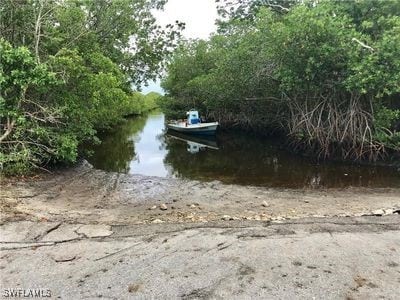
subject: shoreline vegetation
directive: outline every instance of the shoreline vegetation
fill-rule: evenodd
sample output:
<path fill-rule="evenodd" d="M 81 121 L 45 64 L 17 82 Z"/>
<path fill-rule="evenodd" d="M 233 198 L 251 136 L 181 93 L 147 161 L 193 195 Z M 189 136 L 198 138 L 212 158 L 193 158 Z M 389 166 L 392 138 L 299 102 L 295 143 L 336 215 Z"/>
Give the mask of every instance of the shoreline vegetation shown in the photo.
<path fill-rule="evenodd" d="M 231 7 L 221 0 L 220 13 L 226 17 L 219 24 L 218 32 L 207 41 L 191 40 L 185 43 L 175 52 L 162 83 L 166 96 L 160 100 L 160 105 L 167 114 L 174 117 L 191 107 L 199 108 L 208 118 L 217 120 L 226 126 L 234 126 L 265 134 L 276 132 L 285 136 L 290 148 L 297 152 L 322 159 L 337 159 L 362 162 L 391 161 L 400 160 L 400 3 L 396 1 L 270 1 L 277 5 L 248 1 L 240 1 Z"/>
<path fill-rule="evenodd" d="M 400 3 L 394 0 L 334 1 L 253 1 L 249 0 L 217 1 L 220 18 L 217 32 L 208 40 L 184 40 L 180 35 L 186 24 L 176 22 L 163 28 L 158 25 L 152 13 L 153 9 L 163 9 L 164 0 L 138 1 L 134 0 L 104 1 L 67 0 L 63 1 L 22 1 L 17 6 L 13 0 L 5 0 L 0 10 L 0 163 L 3 174 L 22 175 L 60 163 L 76 163 L 81 144 L 97 141 L 97 131 L 112 127 L 127 116 L 139 115 L 157 106 L 170 118 L 181 118 L 185 111 L 194 107 L 209 119 L 218 120 L 224 127 L 245 129 L 263 135 L 278 133 L 286 138 L 287 144 L 293 151 L 322 160 L 344 160 L 360 163 L 383 163 L 396 164 L 400 157 Z M 166 93 L 162 98 L 152 92 L 148 97 L 132 90 L 160 76 L 166 70 L 166 75 L 161 83 Z"/>
<path fill-rule="evenodd" d="M 0 8 L 0 163 L 3 173 L 16 175 L 47 168 L 56 163 L 75 163 L 78 157 L 80 144 L 98 140 L 95 132 L 115 125 L 128 115 L 139 115 L 153 108 L 155 104 L 154 93 L 144 96 L 132 89 L 138 89 L 149 80 L 155 79 L 163 68 L 165 58 L 175 47 L 185 24 L 177 22 L 164 28 L 156 24 L 152 11 L 163 7 L 163 0 L 140 1 L 133 0 L 107 1 L 66 0 L 62 1 L 22 1 L 4 0 Z"/>

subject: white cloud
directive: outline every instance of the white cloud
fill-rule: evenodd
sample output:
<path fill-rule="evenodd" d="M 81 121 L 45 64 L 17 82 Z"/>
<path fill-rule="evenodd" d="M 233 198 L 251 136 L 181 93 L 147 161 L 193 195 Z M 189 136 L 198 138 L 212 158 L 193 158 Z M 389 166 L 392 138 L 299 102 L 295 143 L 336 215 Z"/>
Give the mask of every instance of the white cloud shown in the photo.
<path fill-rule="evenodd" d="M 154 11 L 153 13 L 156 18 L 159 25 L 164 26 L 168 24 L 173 24 L 177 20 L 186 24 L 183 34 L 184 38 L 194 38 L 207 39 L 211 33 L 215 32 L 217 28 L 215 22 L 218 16 L 215 0 L 169 0 L 165 6 L 163 11 Z M 165 93 L 160 86 L 159 80 L 149 82 L 147 87 L 142 85 L 142 90 L 144 94 L 153 91 L 163 94 Z"/>
<path fill-rule="evenodd" d="M 211 33 L 215 31 L 216 29 L 215 21 L 217 17 L 217 12 L 216 5 L 214 0 L 169 0 L 165 6 L 164 11 L 157 11 L 153 13 L 159 24 L 163 26 L 173 23 L 177 20 L 185 23 L 186 27 L 182 35 L 187 38 L 196 38 L 207 39 Z"/>

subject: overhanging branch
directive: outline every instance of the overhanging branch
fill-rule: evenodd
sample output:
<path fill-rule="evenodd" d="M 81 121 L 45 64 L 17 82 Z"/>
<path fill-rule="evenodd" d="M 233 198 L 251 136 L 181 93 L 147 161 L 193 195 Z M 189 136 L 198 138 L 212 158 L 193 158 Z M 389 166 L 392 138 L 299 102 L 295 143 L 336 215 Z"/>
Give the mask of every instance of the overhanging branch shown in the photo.
<path fill-rule="evenodd" d="M 367 45 L 359 40 L 355 38 L 351 38 L 353 39 L 351 40 L 356 42 L 364 48 L 369 49 L 367 50 L 375 51 L 373 47 L 372 49 L 372 47 Z"/>

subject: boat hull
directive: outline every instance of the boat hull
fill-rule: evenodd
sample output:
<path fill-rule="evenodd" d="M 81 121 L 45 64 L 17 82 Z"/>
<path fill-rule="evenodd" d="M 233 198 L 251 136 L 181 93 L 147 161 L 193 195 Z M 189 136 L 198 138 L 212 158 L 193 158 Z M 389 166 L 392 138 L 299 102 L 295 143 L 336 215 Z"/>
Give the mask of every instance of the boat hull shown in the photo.
<path fill-rule="evenodd" d="M 214 122 L 212 123 L 203 123 L 191 125 L 187 125 L 187 126 L 182 123 L 178 124 L 172 124 L 174 123 L 167 124 L 167 128 L 175 131 L 188 134 L 201 135 L 215 135 L 218 126 L 218 122 Z"/>

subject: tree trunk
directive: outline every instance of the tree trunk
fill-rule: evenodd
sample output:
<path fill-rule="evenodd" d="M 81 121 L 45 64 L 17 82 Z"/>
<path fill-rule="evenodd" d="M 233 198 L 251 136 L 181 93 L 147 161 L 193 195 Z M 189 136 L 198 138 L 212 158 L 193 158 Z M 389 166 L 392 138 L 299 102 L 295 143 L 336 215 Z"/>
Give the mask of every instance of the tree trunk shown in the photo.
<path fill-rule="evenodd" d="M 35 33 L 34 37 L 35 43 L 35 52 L 36 60 L 39 64 L 40 63 L 39 50 L 39 46 L 41 31 L 41 23 L 43 6 L 43 2 L 42 1 L 38 1 L 39 5 L 38 15 L 37 16 L 35 24 Z"/>

